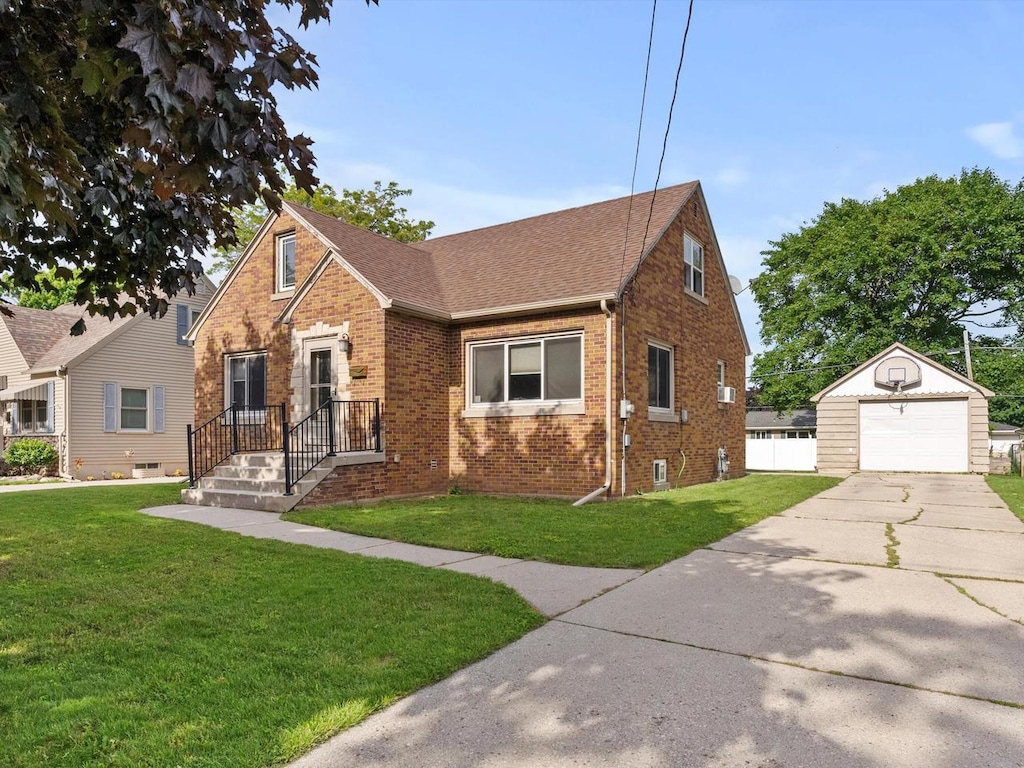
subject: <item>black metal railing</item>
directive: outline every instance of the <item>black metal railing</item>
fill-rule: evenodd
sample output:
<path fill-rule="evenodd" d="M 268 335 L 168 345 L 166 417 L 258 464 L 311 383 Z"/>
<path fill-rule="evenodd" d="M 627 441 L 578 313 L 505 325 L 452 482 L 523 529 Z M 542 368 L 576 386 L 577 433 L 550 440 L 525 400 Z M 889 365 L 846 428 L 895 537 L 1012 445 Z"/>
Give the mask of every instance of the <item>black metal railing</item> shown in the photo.
<path fill-rule="evenodd" d="M 360 401 L 345 401 L 332 399 L 325 402 L 305 419 L 290 427 L 286 424 L 283 433 L 286 495 L 291 495 L 296 484 L 327 457 L 348 452 L 382 451 L 380 407 L 379 399 Z"/>
<path fill-rule="evenodd" d="M 286 421 L 285 404 L 250 409 L 234 404 L 195 429 L 191 425 L 187 425 L 189 472 L 190 486 L 194 487 L 198 480 L 234 454 L 247 452 L 273 451 L 282 449 Z"/>

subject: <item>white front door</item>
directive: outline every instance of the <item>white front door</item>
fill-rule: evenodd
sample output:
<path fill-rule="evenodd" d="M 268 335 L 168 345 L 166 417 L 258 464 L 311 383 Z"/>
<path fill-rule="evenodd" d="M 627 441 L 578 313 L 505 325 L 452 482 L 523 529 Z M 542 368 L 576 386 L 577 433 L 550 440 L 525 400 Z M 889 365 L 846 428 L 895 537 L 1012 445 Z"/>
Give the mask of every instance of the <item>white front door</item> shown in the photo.
<path fill-rule="evenodd" d="M 860 470 L 877 471 L 967 472 L 969 468 L 969 444 L 968 403 L 966 399 L 944 400 L 915 400 L 896 398 L 880 402 L 861 402 L 860 407 Z"/>

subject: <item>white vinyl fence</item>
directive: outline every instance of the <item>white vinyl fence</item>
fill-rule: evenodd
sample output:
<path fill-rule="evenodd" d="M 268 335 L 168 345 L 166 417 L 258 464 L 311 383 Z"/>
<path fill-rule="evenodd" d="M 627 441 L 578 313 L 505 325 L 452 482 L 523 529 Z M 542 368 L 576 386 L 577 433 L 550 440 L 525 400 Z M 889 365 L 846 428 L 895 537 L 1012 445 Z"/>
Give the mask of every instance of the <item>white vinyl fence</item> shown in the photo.
<path fill-rule="evenodd" d="M 766 471 L 814 471 L 816 467 L 816 458 L 817 442 L 816 438 L 799 438 L 795 439 L 746 439 L 746 469 Z"/>

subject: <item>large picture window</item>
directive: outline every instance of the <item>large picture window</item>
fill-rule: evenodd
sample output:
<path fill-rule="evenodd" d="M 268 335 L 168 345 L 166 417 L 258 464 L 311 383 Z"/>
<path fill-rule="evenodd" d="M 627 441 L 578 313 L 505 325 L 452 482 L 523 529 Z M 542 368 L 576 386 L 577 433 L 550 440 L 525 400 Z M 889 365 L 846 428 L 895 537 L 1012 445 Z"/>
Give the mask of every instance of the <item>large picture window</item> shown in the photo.
<path fill-rule="evenodd" d="M 704 296 L 704 248 L 689 236 L 684 234 L 684 288 L 700 296 Z"/>
<path fill-rule="evenodd" d="M 245 410 L 264 410 L 266 406 L 266 352 L 231 356 L 227 358 L 226 406 L 236 406 Z"/>
<path fill-rule="evenodd" d="M 290 290 L 295 287 L 296 261 L 296 238 L 293 232 L 276 238 L 277 260 L 277 266 L 276 270 L 277 280 L 276 290 L 280 292 Z"/>
<path fill-rule="evenodd" d="M 649 342 L 648 349 L 648 379 L 649 397 L 648 404 L 650 408 L 668 411 L 672 410 L 672 386 L 673 372 L 672 349 L 667 347 Z"/>
<path fill-rule="evenodd" d="M 519 402 L 537 402 L 575 400 L 582 400 L 582 335 L 577 334 L 561 336 L 513 340 L 471 345 L 469 350 L 470 362 L 470 403 L 474 406 Z"/>

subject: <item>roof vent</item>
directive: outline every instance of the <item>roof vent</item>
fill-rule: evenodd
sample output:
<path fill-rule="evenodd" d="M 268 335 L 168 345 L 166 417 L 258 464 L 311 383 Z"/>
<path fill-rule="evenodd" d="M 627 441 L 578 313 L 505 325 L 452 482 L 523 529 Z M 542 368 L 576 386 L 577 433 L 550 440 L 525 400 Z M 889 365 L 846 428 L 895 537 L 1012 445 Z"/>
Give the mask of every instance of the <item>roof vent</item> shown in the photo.
<path fill-rule="evenodd" d="M 921 368 L 917 362 L 906 356 L 894 356 L 881 361 L 875 368 L 875 382 L 877 386 L 898 391 L 921 384 Z"/>

